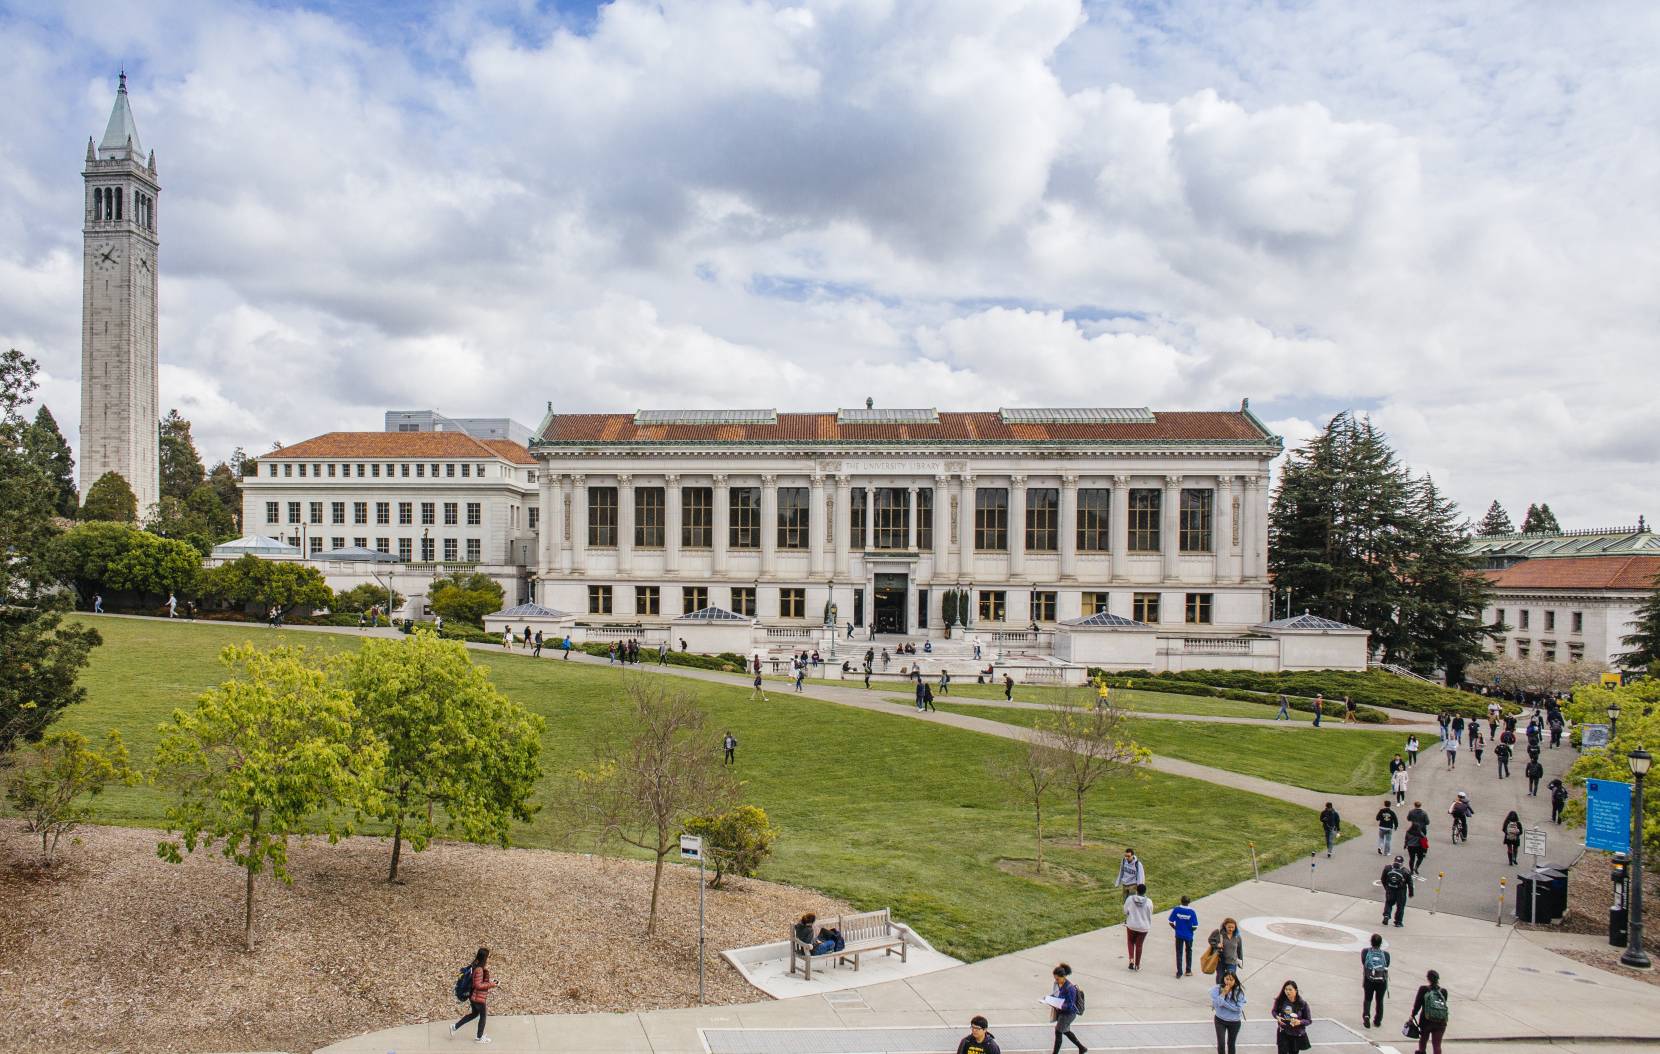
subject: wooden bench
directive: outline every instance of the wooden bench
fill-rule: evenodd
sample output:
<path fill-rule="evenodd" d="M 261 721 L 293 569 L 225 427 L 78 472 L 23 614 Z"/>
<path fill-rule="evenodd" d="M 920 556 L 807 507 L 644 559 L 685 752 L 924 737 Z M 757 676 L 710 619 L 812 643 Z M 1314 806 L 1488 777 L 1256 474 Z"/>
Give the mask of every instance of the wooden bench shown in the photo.
<path fill-rule="evenodd" d="M 815 958 L 821 963 L 828 960 L 832 967 L 851 960 L 854 970 L 858 971 L 862 954 L 879 950 L 890 956 L 897 950 L 902 962 L 908 962 L 908 938 L 905 932 L 891 921 L 890 909 L 838 916 L 833 922 L 822 919 L 818 922 L 819 928 L 828 927 L 841 931 L 845 945 L 843 949 L 814 957 L 811 945 L 797 940 L 792 926 L 790 934 L 790 974 L 795 975 L 799 961 L 806 980 L 810 981 Z"/>

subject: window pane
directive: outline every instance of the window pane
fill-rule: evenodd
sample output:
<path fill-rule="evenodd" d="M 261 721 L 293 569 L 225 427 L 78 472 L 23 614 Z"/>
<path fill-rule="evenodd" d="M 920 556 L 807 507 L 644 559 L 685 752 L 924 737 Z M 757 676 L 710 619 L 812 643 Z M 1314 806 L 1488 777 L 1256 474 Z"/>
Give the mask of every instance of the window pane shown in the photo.
<path fill-rule="evenodd" d="M 1213 594 L 1207 593 L 1188 593 L 1186 598 L 1185 621 L 1191 624 L 1210 624 L 1212 620 L 1212 606 Z"/>
<path fill-rule="evenodd" d="M 850 490 L 849 514 L 850 548 L 854 550 L 866 549 L 866 540 L 865 531 L 867 515 L 867 488 L 860 487 Z"/>
<path fill-rule="evenodd" d="M 732 487 L 729 491 L 729 546 L 734 549 L 759 549 L 761 545 L 761 490 L 757 487 Z"/>
<path fill-rule="evenodd" d="M 684 586 L 682 590 L 682 614 L 690 614 L 708 607 L 708 588 L 704 586 Z"/>
<path fill-rule="evenodd" d="M 1133 552 L 1158 552 L 1160 548 L 1160 519 L 1162 507 L 1162 492 L 1156 489 L 1131 489 L 1129 493 L 1128 526 L 1128 551 Z"/>
<path fill-rule="evenodd" d="M 1214 491 L 1209 489 L 1182 489 L 1181 494 L 1179 547 L 1182 552 L 1209 553 L 1213 548 L 1213 536 L 1212 532 Z"/>
<path fill-rule="evenodd" d="M 805 589 L 797 587 L 780 588 L 780 616 L 784 618 L 805 618 Z"/>
<path fill-rule="evenodd" d="M 706 487 L 684 487 L 681 494 L 682 509 L 681 546 L 688 548 L 711 548 L 713 531 L 712 505 L 713 501 L 713 489 Z"/>
<path fill-rule="evenodd" d="M 1032 618 L 1034 622 L 1045 623 L 1054 622 L 1056 618 L 1057 594 L 1052 591 L 1037 591 L 1032 594 Z"/>
<path fill-rule="evenodd" d="M 1082 552 L 1107 552 L 1110 548 L 1110 488 L 1081 488 L 1078 492 L 1077 531 L 1077 551 Z"/>
<path fill-rule="evenodd" d="M 1027 491 L 1025 534 L 1025 545 L 1027 550 L 1033 552 L 1053 552 L 1058 550 L 1059 491 L 1053 488 L 1032 488 Z"/>
<path fill-rule="evenodd" d="M 1007 551 L 1008 492 L 1006 488 L 977 488 L 976 495 L 974 549 L 981 551 Z"/>
<path fill-rule="evenodd" d="M 754 587 L 734 587 L 731 591 L 733 613 L 753 618 L 755 614 L 755 607 L 756 599 Z"/>
<path fill-rule="evenodd" d="M 654 586 L 637 586 L 635 590 L 635 613 L 641 615 L 649 615 L 654 616 L 660 614 L 660 587 Z"/>
<path fill-rule="evenodd" d="M 1006 591 L 980 591 L 978 597 L 979 619 L 983 621 L 1002 622 L 1006 617 Z"/>
<path fill-rule="evenodd" d="M 780 487 L 777 491 L 777 548 L 782 549 L 807 549 L 809 544 L 810 491 L 806 488 L 795 487 Z"/>
<path fill-rule="evenodd" d="M 1108 611 L 1109 607 L 1109 593 L 1100 591 L 1094 592 L 1083 592 L 1082 597 L 1082 615 L 1086 617 Z"/>
<path fill-rule="evenodd" d="M 909 507 L 909 494 L 906 488 L 875 488 L 873 492 L 874 537 L 872 546 L 877 549 L 902 550 L 908 547 Z"/>
<path fill-rule="evenodd" d="M 920 488 L 917 492 L 917 546 L 919 550 L 931 550 L 934 546 L 934 523 L 933 488 Z M 919 615 L 922 614 L 922 607 L 919 601 Z"/>
<path fill-rule="evenodd" d="M 612 614 L 612 587 L 608 585 L 590 585 L 588 589 L 589 601 L 589 612 L 596 614 Z"/>
<path fill-rule="evenodd" d="M 662 548 L 665 544 L 666 510 L 665 503 L 665 489 L 658 487 L 637 487 L 634 492 L 635 511 L 634 545 L 644 548 Z"/>
<path fill-rule="evenodd" d="M 617 487 L 588 487 L 588 545 L 598 547 L 615 547 L 617 543 Z"/>
<path fill-rule="evenodd" d="M 1154 624 L 1159 622 L 1159 603 L 1160 595 L 1156 593 L 1134 593 L 1132 607 L 1132 617 L 1137 621 Z"/>

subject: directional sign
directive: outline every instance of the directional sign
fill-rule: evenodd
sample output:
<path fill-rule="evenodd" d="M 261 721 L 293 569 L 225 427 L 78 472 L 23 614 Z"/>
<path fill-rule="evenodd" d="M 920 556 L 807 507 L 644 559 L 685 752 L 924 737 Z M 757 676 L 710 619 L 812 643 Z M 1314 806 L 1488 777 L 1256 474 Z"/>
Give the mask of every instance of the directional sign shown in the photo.
<path fill-rule="evenodd" d="M 1543 858 L 1546 854 L 1547 835 L 1543 829 L 1534 828 L 1523 832 L 1521 853 L 1538 858 Z"/>
<path fill-rule="evenodd" d="M 682 834 L 680 838 L 680 854 L 682 859 L 694 861 L 700 860 L 702 856 L 702 840 L 700 836 Z"/>
<path fill-rule="evenodd" d="M 1586 782 L 1587 802 L 1587 823 L 1586 844 L 1587 848 L 1613 852 L 1629 852 L 1631 831 L 1631 784 L 1589 778 Z"/>

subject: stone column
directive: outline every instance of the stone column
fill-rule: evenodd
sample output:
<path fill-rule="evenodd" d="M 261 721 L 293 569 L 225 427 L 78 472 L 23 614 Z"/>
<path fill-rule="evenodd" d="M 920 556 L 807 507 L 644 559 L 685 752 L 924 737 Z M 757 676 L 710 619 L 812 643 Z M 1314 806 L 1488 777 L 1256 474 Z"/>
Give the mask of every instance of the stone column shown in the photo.
<path fill-rule="evenodd" d="M 776 572 L 776 557 L 778 526 L 777 491 L 777 475 L 766 474 L 761 477 L 762 487 L 761 516 L 762 523 L 761 542 L 761 574 L 766 577 L 773 577 Z"/>
<path fill-rule="evenodd" d="M 588 501 L 586 479 L 585 475 L 575 475 L 570 478 L 572 502 L 571 508 L 572 558 L 572 573 L 582 573 L 586 568 L 585 556 L 588 536 L 587 525 Z"/>
<path fill-rule="evenodd" d="M 948 491 L 948 477 L 942 475 L 934 477 L 932 499 L 932 534 L 934 554 L 934 565 L 930 581 L 937 582 L 945 581 L 950 572 L 949 563 L 949 541 L 951 533 L 950 508 L 950 495 Z"/>
<path fill-rule="evenodd" d="M 913 484 L 907 488 L 907 532 L 906 551 L 911 552 L 917 552 L 918 527 L 917 520 L 917 498 L 918 488 Z"/>
<path fill-rule="evenodd" d="M 664 572 L 666 576 L 672 576 L 678 573 L 682 527 L 682 499 L 679 476 L 674 474 L 664 475 L 665 504 Z"/>
<path fill-rule="evenodd" d="M 960 493 L 958 514 L 959 564 L 955 571 L 958 582 L 965 582 L 972 578 L 975 568 L 974 528 L 975 518 L 975 480 L 966 470 L 959 478 Z"/>
<path fill-rule="evenodd" d="M 617 476 L 618 488 L 617 545 L 619 575 L 627 575 L 631 573 L 635 523 L 634 484 L 632 475 L 621 474 Z"/>
<path fill-rule="evenodd" d="M 553 572 L 557 554 L 556 543 L 555 494 L 556 478 L 544 468 L 539 478 L 539 533 L 538 574 L 544 576 Z"/>
<path fill-rule="evenodd" d="M 827 524 L 834 540 L 834 565 L 836 578 L 844 578 L 849 574 L 851 534 L 850 523 L 850 508 L 851 478 L 847 475 L 838 475 L 835 480 L 836 495 L 834 511 Z"/>
<path fill-rule="evenodd" d="M 1179 580 L 1179 514 L 1181 486 L 1184 477 L 1177 475 L 1169 475 L 1164 478 L 1165 483 L 1161 512 L 1161 550 L 1164 580 L 1169 583 Z"/>
<path fill-rule="evenodd" d="M 1261 530 L 1262 517 L 1259 503 L 1263 498 L 1265 491 L 1260 477 L 1247 475 L 1243 479 L 1241 549 L 1241 564 L 1243 580 L 1256 581 L 1262 573 L 1262 565 L 1259 560 L 1258 535 Z"/>
<path fill-rule="evenodd" d="M 816 582 L 824 573 L 826 532 L 828 518 L 825 500 L 825 486 L 823 477 L 815 473 L 810 479 L 809 518 L 810 575 Z"/>
<path fill-rule="evenodd" d="M 1128 582 L 1128 496 L 1131 477 L 1127 475 L 1114 475 L 1112 479 L 1112 489 L 1109 511 L 1110 515 L 1109 534 L 1111 575 L 1114 582 Z"/>
<path fill-rule="evenodd" d="M 1011 579 L 1022 578 L 1024 571 L 1026 491 L 1026 477 L 1022 475 L 1012 475 L 1009 480 L 1008 525 L 1007 537 L 1008 547 L 1008 572 Z"/>
<path fill-rule="evenodd" d="M 1078 479 L 1077 475 L 1062 475 L 1061 482 L 1058 533 L 1060 578 L 1069 580 L 1076 578 L 1077 549 Z"/>
<path fill-rule="evenodd" d="M 729 506 L 728 477 L 723 474 L 713 475 L 713 535 L 712 540 L 713 562 L 713 573 L 718 576 L 726 574 L 728 540 Z"/>
<path fill-rule="evenodd" d="M 1238 581 L 1233 571 L 1232 520 L 1232 487 L 1233 475 L 1219 474 L 1216 478 L 1213 525 L 1213 549 L 1215 556 L 1214 580 L 1218 582 Z"/>

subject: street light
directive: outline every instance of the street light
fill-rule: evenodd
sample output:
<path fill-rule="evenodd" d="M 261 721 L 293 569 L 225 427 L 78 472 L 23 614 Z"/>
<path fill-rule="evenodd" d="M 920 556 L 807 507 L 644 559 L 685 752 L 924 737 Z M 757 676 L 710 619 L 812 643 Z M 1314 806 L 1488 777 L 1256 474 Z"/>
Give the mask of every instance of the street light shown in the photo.
<path fill-rule="evenodd" d="M 1634 781 L 1633 831 L 1631 841 L 1631 891 L 1629 901 L 1629 916 L 1627 950 L 1620 958 L 1621 964 L 1634 968 L 1646 969 L 1652 965 L 1643 947 L 1642 898 L 1642 876 L 1644 819 L 1644 780 L 1652 762 L 1652 757 L 1645 749 L 1639 747 L 1628 755 L 1628 762 Z"/>
<path fill-rule="evenodd" d="M 1615 703 L 1610 703 L 1606 708 L 1606 712 L 1610 725 L 1610 738 L 1611 740 L 1617 732 L 1617 720 L 1620 710 L 1619 706 Z"/>

